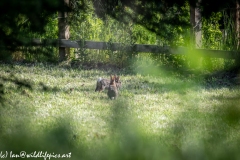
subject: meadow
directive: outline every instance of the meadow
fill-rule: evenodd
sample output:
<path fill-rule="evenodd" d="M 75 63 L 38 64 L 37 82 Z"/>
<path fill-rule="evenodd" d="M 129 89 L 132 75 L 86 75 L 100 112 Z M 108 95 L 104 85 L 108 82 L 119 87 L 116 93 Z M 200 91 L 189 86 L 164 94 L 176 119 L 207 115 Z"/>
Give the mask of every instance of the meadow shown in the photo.
<path fill-rule="evenodd" d="M 62 154 L 71 152 L 71 159 L 227 159 L 239 159 L 240 129 L 239 123 L 240 117 L 240 93 L 238 85 L 233 85 L 228 81 L 228 77 L 220 79 L 212 77 L 205 78 L 204 74 L 194 73 L 182 74 L 151 66 L 151 68 L 137 68 L 133 71 L 105 69 L 106 70 L 94 69 L 88 70 L 74 67 L 37 63 L 30 64 L 0 64 L 0 71 L 1 92 L 0 115 L 0 150 L 18 153 L 25 151 L 29 153 L 36 151 L 45 151 L 55 154 Z M 95 92 L 97 77 L 109 78 L 110 73 L 119 75 L 122 82 L 122 86 L 119 97 L 115 100 L 109 100 L 106 91 L 101 93 Z"/>

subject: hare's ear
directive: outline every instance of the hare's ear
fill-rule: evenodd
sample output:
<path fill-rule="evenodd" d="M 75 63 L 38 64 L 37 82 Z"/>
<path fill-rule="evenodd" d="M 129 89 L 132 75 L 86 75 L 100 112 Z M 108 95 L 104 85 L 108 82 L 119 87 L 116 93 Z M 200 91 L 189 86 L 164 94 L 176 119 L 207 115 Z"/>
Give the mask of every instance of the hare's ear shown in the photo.
<path fill-rule="evenodd" d="M 113 76 L 111 74 L 110 76 L 110 80 L 113 80 Z"/>

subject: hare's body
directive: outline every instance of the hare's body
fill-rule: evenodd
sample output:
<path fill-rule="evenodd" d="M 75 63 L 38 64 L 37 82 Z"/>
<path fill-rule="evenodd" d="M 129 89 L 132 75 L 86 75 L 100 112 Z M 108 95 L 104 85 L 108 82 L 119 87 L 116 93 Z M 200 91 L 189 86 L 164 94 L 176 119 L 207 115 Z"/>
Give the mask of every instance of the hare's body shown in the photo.
<path fill-rule="evenodd" d="M 95 92 L 98 91 L 99 91 L 99 92 L 104 90 L 105 88 L 108 89 L 109 88 L 110 80 L 106 79 L 102 79 L 101 76 L 97 81 Z"/>
<path fill-rule="evenodd" d="M 118 88 L 118 91 L 121 87 L 121 83 L 119 75 L 117 78 L 114 74 L 114 76 L 115 80 L 117 88 Z"/>
<path fill-rule="evenodd" d="M 104 90 L 109 88 L 110 82 L 110 80 L 109 79 L 101 78 L 102 77 L 98 78 L 96 86 L 95 93 L 97 91 L 101 92 L 99 91 L 104 91 Z M 119 90 L 120 87 L 121 89 L 121 83 L 119 77 L 118 75 L 118 77 L 114 76 L 117 89 Z"/>
<path fill-rule="evenodd" d="M 108 89 L 108 93 L 107 94 L 110 99 L 116 99 L 118 95 L 118 89 L 115 81 L 115 77 L 111 76 L 109 87 Z"/>

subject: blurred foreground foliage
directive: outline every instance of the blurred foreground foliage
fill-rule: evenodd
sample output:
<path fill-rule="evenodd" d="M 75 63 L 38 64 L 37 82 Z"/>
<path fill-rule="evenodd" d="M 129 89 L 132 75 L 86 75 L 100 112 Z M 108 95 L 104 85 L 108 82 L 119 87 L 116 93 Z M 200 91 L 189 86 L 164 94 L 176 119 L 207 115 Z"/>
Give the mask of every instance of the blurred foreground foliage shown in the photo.
<path fill-rule="evenodd" d="M 230 98 L 222 98 L 223 104 L 212 114 L 199 112 L 193 108 L 186 107 L 184 111 L 174 119 L 173 123 L 169 125 L 169 129 L 154 135 L 146 132 L 128 112 L 128 101 L 117 101 L 113 103 L 108 123 L 111 129 L 110 135 L 106 137 L 102 137 L 97 135 L 92 139 L 90 144 L 85 142 L 85 137 L 81 135 L 75 135 L 71 129 L 71 119 L 65 117 L 58 119 L 49 127 L 47 127 L 40 131 L 41 134 L 35 135 L 31 133 L 31 129 L 28 129 L 28 118 L 24 117 L 25 121 L 18 121 L 12 129 L 1 126 L 0 142 L 0 149 L 3 154 L 7 151 L 16 154 L 20 154 L 22 150 L 29 154 L 40 151 L 52 154 L 67 154 L 71 153 L 71 159 L 111 159 L 115 160 L 142 159 L 167 159 L 200 159 L 204 160 L 211 159 L 240 159 L 238 147 L 240 142 L 239 130 L 240 110 L 238 105 L 240 97 L 232 97 Z M 1 124 L 6 120 L 1 115 Z M 25 115 L 20 112 L 18 116 Z M 1 105 L 1 113 L 4 110 Z M 9 155 L 6 159 L 11 159 Z M 36 158 L 27 158 L 31 160 Z M 204 121 L 200 120 L 204 117 Z"/>

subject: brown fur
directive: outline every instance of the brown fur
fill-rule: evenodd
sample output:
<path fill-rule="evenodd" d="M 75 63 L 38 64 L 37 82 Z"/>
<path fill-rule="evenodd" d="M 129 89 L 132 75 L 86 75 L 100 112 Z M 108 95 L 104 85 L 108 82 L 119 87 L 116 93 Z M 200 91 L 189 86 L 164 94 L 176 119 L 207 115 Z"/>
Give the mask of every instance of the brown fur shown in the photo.
<path fill-rule="evenodd" d="M 107 94 L 110 99 L 116 99 L 118 95 L 118 90 L 115 79 L 116 77 L 111 75 L 110 78 L 110 82 L 108 90 L 108 93 Z"/>
<path fill-rule="evenodd" d="M 118 76 L 114 75 L 115 80 L 117 88 L 118 88 L 118 91 L 121 87 L 121 85 L 120 76 Z"/>
<path fill-rule="evenodd" d="M 104 88 L 108 89 L 110 82 L 108 79 L 103 79 L 99 78 L 97 81 L 95 92 L 97 91 L 101 92 L 102 91 L 106 89 Z"/>

